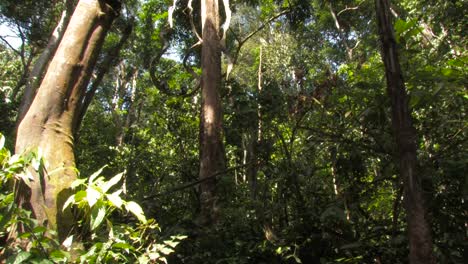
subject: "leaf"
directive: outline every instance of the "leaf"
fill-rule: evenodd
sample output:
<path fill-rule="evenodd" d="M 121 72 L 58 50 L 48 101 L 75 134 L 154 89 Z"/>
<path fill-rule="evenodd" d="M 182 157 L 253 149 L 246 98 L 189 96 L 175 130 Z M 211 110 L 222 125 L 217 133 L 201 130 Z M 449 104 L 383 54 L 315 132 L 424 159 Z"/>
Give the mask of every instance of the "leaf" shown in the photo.
<path fill-rule="evenodd" d="M 98 201 L 101 196 L 101 193 L 99 191 L 92 187 L 88 187 L 88 189 L 86 191 L 86 195 L 89 206 L 91 207 Z"/>
<path fill-rule="evenodd" d="M 141 207 L 136 203 L 132 201 L 125 203 L 125 205 L 126 209 L 135 215 L 138 219 L 140 221 L 143 223 L 146 223 L 147 221 L 143 211 Z"/>
<path fill-rule="evenodd" d="M 3 149 L 4 147 L 5 142 L 5 138 L 1 133 L 0 136 L 0 149 Z"/>
<path fill-rule="evenodd" d="M 120 197 L 120 192 L 121 194 L 122 190 L 119 190 L 109 195 L 106 194 L 107 199 L 109 200 L 112 205 L 120 209 L 123 203 L 123 201 Z"/>
<path fill-rule="evenodd" d="M 90 221 L 91 226 L 91 230 L 95 230 L 102 222 L 105 216 L 106 212 L 106 211 L 104 207 L 94 207 L 91 213 L 91 223 Z"/>
<path fill-rule="evenodd" d="M 70 254 L 67 252 L 60 250 L 55 250 L 51 252 L 49 256 L 51 260 L 55 261 L 56 262 L 65 262 L 70 258 Z"/>
<path fill-rule="evenodd" d="M 79 186 L 84 184 L 86 181 L 86 179 L 77 179 L 74 181 L 73 182 L 70 187 L 73 189 L 74 189 Z"/>
<path fill-rule="evenodd" d="M 75 202 L 75 194 L 73 195 L 71 195 L 64 204 L 62 210 L 63 212 L 70 204 L 74 204 Z"/>
<path fill-rule="evenodd" d="M 97 171 L 95 172 L 89 177 L 89 182 L 90 184 L 93 183 L 93 182 L 95 179 L 97 177 L 102 173 L 103 169 L 107 167 L 107 165 L 106 165 L 102 167 Z"/>
<path fill-rule="evenodd" d="M 17 253 L 19 254 L 8 259 L 6 263 L 9 264 L 18 264 L 23 263 L 31 257 L 31 253 L 25 251 L 21 251 L 23 252 Z"/>
<path fill-rule="evenodd" d="M 73 235 L 72 235 L 68 237 L 63 241 L 62 245 L 68 250 L 70 250 L 71 247 L 73 242 Z"/>
<path fill-rule="evenodd" d="M 162 254 L 167 255 L 168 255 L 174 252 L 174 250 L 168 247 L 163 247 L 159 250 Z"/>
<path fill-rule="evenodd" d="M 105 193 L 113 186 L 118 183 L 121 179 L 125 172 L 123 172 L 116 175 L 108 181 L 104 183 L 104 185 L 102 187 L 102 191 Z"/>
<path fill-rule="evenodd" d="M 37 228 L 36 226 L 33 230 L 33 233 L 43 233 L 47 231 L 47 230 L 46 228 L 42 226 L 38 226 Z"/>
<path fill-rule="evenodd" d="M 127 243 L 125 243 L 119 242 L 121 243 L 116 243 L 112 245 L 113 248 L 117 248 L 127 250 L 134 250 L 134 247 Z"/>

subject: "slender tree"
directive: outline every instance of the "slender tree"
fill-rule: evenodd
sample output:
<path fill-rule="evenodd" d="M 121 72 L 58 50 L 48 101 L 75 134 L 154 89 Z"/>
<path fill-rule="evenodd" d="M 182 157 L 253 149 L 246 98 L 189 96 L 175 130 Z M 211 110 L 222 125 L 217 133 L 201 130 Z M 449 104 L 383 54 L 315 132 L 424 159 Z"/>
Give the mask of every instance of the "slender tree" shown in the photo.
<path fill-rule="evenodd" d="M 421 177 L 417 169 L 417 158 L 416 131 L 412 123 L 411 113 L 408 104 L 408 99 L 399 60 L 397 46 L 390 17 L 391 17 L 389 0 L 376 0 L 377 19 L 382 49 L 382 57 L 384 64 L 387 83 L 387 91 L 391 99 L 392 119 L 393 130 L 397 145 L 400 162 L 400 175 L 404 183 L 404 203 L 406 208 L 409 242 L 409 260 L 411 264 L 436 263 L 432 251 L 432 241 L 430 225 L 427 217 L 421 181 Z"/>
<path fill-rule="evenodd" d="M 62 212 L 63 204 L 68 197 L 70 184 L 76 179 L 75 160 L 73 151 L 74 141 L 74 129 L 79 118 L 79 112 L 77 108 L 82 100 L 97 58 L 107 32 L 113 20 L 119 12 L 120 1 L 98 0 L 80 0 L 73 14 L 69 24 L 50 64 L 34 99 L 29 109 L 18 127 L 16 147 L 16 153 L 21 153 L 36 148 L 40 149 L 46 162 L 42 173 L 36 173 L 31 169 L 34 178 L 30 185 L 31 189 L 30 197 L 21 189 L 28 189 L 20 185 L 17 197 L 19 203 L 29 203 L 40 224 L 46 225 L 51 229 L 56 229 L 61 240 L 65 238 L 69 232 L 72 215 L 69 211 Z"/>
<path fill-rule="evenodd" d="M 216 180 L 212 175 L 221 171 L 224 169 L 224 155 L 222 139 L 222 108 L 219 90 L 221 85 L 221 46 L 219 34 L 220 29 L 219 20 L 219 9 L 218 0 L 201 0 L 202 36 L 203 41 L 202 48 L 202 56 L 201 60 L 202 76 L 201 88 L 202 92 L 200 127 L 200 169 L 199 176 L 201 180 L 204 180 L 200 185 L 201 212 L 204 223 L 208 225 L 216 222 L 216 196 L 215 192 Z"/>

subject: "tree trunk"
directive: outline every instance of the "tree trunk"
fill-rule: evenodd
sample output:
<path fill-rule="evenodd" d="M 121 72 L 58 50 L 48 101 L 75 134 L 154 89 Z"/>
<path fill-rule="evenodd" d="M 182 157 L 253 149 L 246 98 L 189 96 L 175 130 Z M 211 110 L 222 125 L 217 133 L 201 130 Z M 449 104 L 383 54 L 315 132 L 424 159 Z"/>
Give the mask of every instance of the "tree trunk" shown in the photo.
<path fill-rule="evenodd" d="M 219 91 L 221 84 L 221 52 L 220 39 L 218 34 L 219 30 L 219 12 L 218 0 L 201 0 L 201 6 L 202 28 L 202 40 L 203 38 L 201 63 L 202 73 L 202 96 L 200 126 L 200 169 L 199 176 L 201 180 L 211 176 L 224 169 L 223 145 L 221 133 L 222 129 L 222 116 L 221 101 Z M 201 217 L 204 225 L 213 225 L 216 221 L 216 198 L 215 189 L 217 180 L 213 177 L 208 180 L 203 181 L 200 185 Z"/>
<path fill-rule="evenodd" d="M 388 0 L 376 0 L 376 7 L 379 32 L 382 45 L 382 57 L 384 64 L 387 83 L 387 91 L 391 99 L 392 117 L 392 124 L 397 145 L 400 162 L 400 175 L 404 183 L 404 203 L 406 208 L 409 242 L 409 261 L 413 264 L 422 264 L 435 263 L 435 259 L 433 255 L 431 231 L 427 215 L 421 183 L 421 177 L 418 173 L 417 168 L 417 158 L 416 131 L 413 126 L 404 82 L 399 62 L 393 27 L 390 20 L 390 8 Z"/>
<path fill-rule="evenodd" d="M 73 129 L 78 118 L 77 106 L 81 100 L 88 83 L 106 34 L 118 11 L 113 9 L 105 0 L 80 0 L 75 10 L 62 40 L 49 66 L 30 108 L 19 125 L 16 146 L 16 153 L 21 153 L 39 147 L 46 162 L 44 173 L 38 174 L 31 170 L 35 179 L 31 183 L 31 196 L 29 202 L 40 225 L 47 225 L 50 229 L 57 230 L 61 241 L 66 238 L 73 222 L 70 211 L 62 212 L 62 207 L 70 192 L 68 187 L 76 178 L 75 168 Z M 28 200 L 24 192 L 19 191 L 19 200 Z"/>
<path fill-rule="evenodd" d="M 106 56 L 102 62 L 96 66 L 97 70 L 97 74 L 89 88 L 86 92 L 80 105 L 78 111 L 79 111 L 75 129 L 75 140 L 78 140 L 80 127 L 85 115 L 98 88 L 101 85 L 102 81 L 109 70 L 118 60 L 120 56 L 120 52 L 126 43 L 131 34 L 133 30 L 133 20 L 125 28 L 119 41 L 106 55 Z"/>
<path fill-rule="evenodd" d="M 73 0 L 66 0 L 65 3 L 64 9 L 62 13 L 61 18 L 58 24 L 55 28 L 49 40 L 48 44 L 44 50 L 34 64 L 33 68 L 29 74 L 26 82 L 26 86 L 19 108 L 17 120 L 17 124 L 19 124 L 26 114 L 33 100 L 36 93 L 37 89 L 41 83 L 43 75 L 46 69 L 48 64 L 55 53 L 59 44 L 60 43 L 71 17 L 73 10 Z"/>

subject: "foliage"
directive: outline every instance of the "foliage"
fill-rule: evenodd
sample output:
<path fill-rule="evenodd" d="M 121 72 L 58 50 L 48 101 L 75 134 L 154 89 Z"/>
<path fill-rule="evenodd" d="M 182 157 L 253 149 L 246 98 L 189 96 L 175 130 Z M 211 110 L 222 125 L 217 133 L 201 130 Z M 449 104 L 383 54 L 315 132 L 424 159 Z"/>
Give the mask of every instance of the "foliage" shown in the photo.
<path fill-rule="evenodd" d="M 112 263 L 119 262 L 158 263 L 162 262 L 167 263 L 167 255 L 173 253 L 175 248 L 186 236 L 176 235 L 163 240 L 158 234 L 160 230 L 159 226 L 153 218 L 147 220 L 141 207 L 136 202 L 123 200 L 120 196 L 122 188 L 111 193 L 108 191 L 121 180 L 123 173 L 118 174 L 107 181 L 101 176 L 102 168 L 86 179 L 78 179 L 72 186 L 78 190 L 65 203 L 64 208 L 71 206 L 78 208 L 81 217 L 77 224 L 77 228 L 81 228 L 82 234 L 88 234 L 89 239 L 84 240 L 85 236 L 80 237 L 73 234 L 60 244 L 54 231 L 38 225 L 30 211 L 16 207 L 14 200 L 14 193 L 6 185 L 16 177 L 16 180 L 30 181 L 26 169 L 31 164 L 37 169 L 42 160 L 34 151 L 29 154 L 11 156 L 9 152 L 4 146 L 5 138 L 0 134 L 0 162 L 1 166 L 0 177 L 1 198 L 0 209 L 0 237 L 3 241 L 0 249 L 8 258 L 5 263 L 57 263 L 75 261 L 82 263 Z M 15 241 L 9 240 L 9 247 L 5 243 L 10 232 L 17 224 L 21 224 L 25 231 L 20 233 Z M 117 211 L 124 215 L 126 212 L 130 213 L 136 218 L 137 224 L 127 218 L 116 218 Z M 123 224 L 117 221 L 126 221 Z M 101 224 L 106 223 L 106 228 Z"/>
<path fill-rule="evenodd" d="M 169 263 L 384 263 L 407 263 L 408 243 L 398 158 L 390 119 L 391 113 L 378 41 L 373 1 L 291 1 L 269 0 L 230 1 L 233 15 L 225 44 L 223 70 L 227 69 L 228 59 L 235 62 L 229 77 L 223 76 L 221 93 L 223 104 L 223 132 L 227 171 L 217 177 L 217 198 L 220 220 L 217 226 L 208 228 L 199 222 L 200 203 L 198 139 L 200 102 L 196 78 L 186 71 L 188 65 L 199 75 L 200 47 L 190 47 L 198 41 L 192 31 L 185 1 L 178 1 L 174 14 L 174 28 L 168 29 L 168 7 L 173 1 L 150 0 L 146 1 L 126 1 L 125 10 L 106 42 L 106 48 L 111 48 L 120 38 L 122 25 L 134 15 L 134 32 L 103 80 L 87 113 L 74 146 L 78 167 L 83 175 L 93 175 L 75 182 L 76 193 L 67 203 L 76 213 L 78 221 L 74 241 L 83 241 L 82 262 L 143 262 L 165 257 Z M 414 124 L 418 137 L 418 172 L 422 176 L 429 209 L 436 255 L 440 263 L 461 263 L 467 258 L 466 225 L 466 203 L 468 196 L 467 159 L 467 41 L 464 33 L 466 1 L 405 1 L 392 1 L 395 34 Z M 6 181 L 10 181 L 28 164 L 36 162 L 37 156 L 11 158 L 9 153 L 3 165 L 1 211 L 12 220 L 2 221 L 2 238 L 10 224 L 23 222 L 30 226 L 24 237 L 36 243 L 32 252 L 15 251 L 30 259 L 37 257 L 50 258 L 50 254 L 60 246 L 53 237 L 30 221 L 29 213 L 14 206 L 11 191 Z M 10 139 L 14 132 L 15 100 L 7 100 L 21 76 L 20 62 L 8 48 L 2 48 L 0 65 L 1 125 Z M 168 83 L 170 95 L 151 82 L 150 69 Z M 170 239 L 172 234 L 187 234 L 187 238 L 177 247 L 177 254 L 167 255 L 181 238 Z M 195 26 L 199 32 L 199 1 L 192 1 Z M 45 4 L 22 1 L 20 10 Z M 165 40 L 171 47 L 158 59 Z M 179 91 L 196 91 L 189 96 L 177 95 Z M 16 14 L 1 10 L 4 17 Z M 38 246 L 48 245 L 44 254 Z M 102 172 L 116 176 L 109 178 L 102 176 Z M 151 219 L 156 217 L 163 230 Z M 107 163 L 107 168 L 92 173 Z"/>

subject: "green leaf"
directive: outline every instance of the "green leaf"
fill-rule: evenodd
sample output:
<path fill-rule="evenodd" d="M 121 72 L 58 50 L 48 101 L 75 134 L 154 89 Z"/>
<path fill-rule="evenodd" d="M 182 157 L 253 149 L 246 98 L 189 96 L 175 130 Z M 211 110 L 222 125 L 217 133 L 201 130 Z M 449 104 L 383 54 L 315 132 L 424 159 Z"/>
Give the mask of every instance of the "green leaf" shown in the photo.
<path fill-rule="evenodd" d="M 1 133 L 0 136 L 0 149 L 3 149 L 4 147 L 5 142 L 5 138 Z"/>
<path fill-rule="evenodd" d="M 82 201 L 87 195 L 87 192 L 83 190 L 80 191 L 75 194 L 75 202 L 78 203 Z"/>
<path fill-rule="evenodd" d="M 90 207 L 91 207 L 100 199 L 101 195 L 101 193 L 97 190 L 91 186 L 87 188 L 86 193 L 87 200 Z"/>
<path fill-rule="evenodd" d="M 36 226 L 33 230 L 33 233 L 43 233 L 47 231 L 47 230 L 46 228 L 42 226 L 38 226 L 37 228 Z"/>
<path fill-rule="evenodd" d="M 138 219 L 140 221 L 143 223 L 146 223 L 147 221 L 143 211 L 141 207 L 136 203 L 132 201 L 125 203 L 125 205 L 126 209 L 135 215 Z"/>
<path fill-rule="evenodd" d="M 120 209 L 123 203 L 123 201 L 120 197 L 120 192 L 121 194 L 122 190 L 119 190 L 109 195 L 106 194 L 107 199 L 109 200 L 112 205 Z"/>
<path fill-rule="evenodd" d="M 107 167 L 107 165 L 104 166 L 99 169 L 99 170 L 92 174 L 89 178 L 89 182 L 90 184 L 94 182 L 95 178 L 99 176 L 102 173 L 103 169 Z"/>
<path fill-rule="evenodd" d="M 134 247 L 127 243 L 125 243 L 119 242 L 121 243 L 116 243 L 111 246 L 114 248 L 116 248 L 128 250 L 134 250 Z"/>
<path fill-rule="evenodd" d="M 91 230 L 95 230 L 102 222 L 105 216 L 106 212 L 105 207 L 94 207 L 91 213 L 91 223 L 90 221 L 91 226 Z"/>
<path fill-rule="evenodd" d="M 163 247 L 159 249 L 160 252 L 165 255 L 168 255 L 174 252 L 174 250 L 168 247 Z"/>
<path fill-rule="evenodd" d="M 79 186 L 84 184 L 86 181 L 86 179 L 77 179 L 74 181 L 73 182 L 70 187 L 73 189 L 74 189 Z"/>
<path fill-rule="evenodd" d="M 71 195 L 64 204 L 62 210 L 63 212 L 70 204 L 74 204 L 75 202 L 75 194 L 73 195 Z"/>
<path fill-rule="evenodd" d="M 18 255 L 10 257 L 7 261 L 6 263 L 9 264 L 18 264 L 23 263 L 31 257 L 31 253 L 23 251 L 19 253 L 18 254 Z"/>
<path fill-rule="evenodd" d="M 109 189 L 120 181 L 122 177 L 125 172 L 123 172 L 116 175 L 108 181 L 104 183 L 104 185 L 102 187 L 103 192 L 106 193 Z"/>
<path fill-rule="evenodd" d="M 70 254 L 67 252 L 60 250 L 55 250 L 51 252 L 49 256 L 51 260 L 56 261 L 54 262 L 58 262 L 62 261 L 65 262 L 70 258 Z"/>

